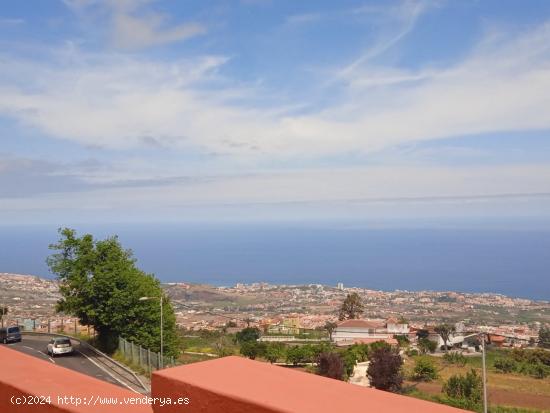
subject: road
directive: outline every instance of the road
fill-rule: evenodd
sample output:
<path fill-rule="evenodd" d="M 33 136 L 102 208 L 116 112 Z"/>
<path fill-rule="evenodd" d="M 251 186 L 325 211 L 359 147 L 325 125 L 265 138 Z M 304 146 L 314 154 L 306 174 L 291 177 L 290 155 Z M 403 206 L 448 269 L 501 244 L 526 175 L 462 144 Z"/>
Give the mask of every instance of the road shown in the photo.
<path fill-rule="evenodd" d="M 71 354 L 67 355 L 57 356 L 53 358 L 48 355 L 46 348 L 50 338 L 47 337 L 23 336 L 22 342 L 16 343 L 12 343 L 5 345 L 10 348 L 32 356 L 47 362 L 79 372 L 87 375 L 122 387 L 127 388 L 116 379 L 103 367 L 80 352 L 80 346 L 77 341 L 71 340 L 75 351 Z"/>

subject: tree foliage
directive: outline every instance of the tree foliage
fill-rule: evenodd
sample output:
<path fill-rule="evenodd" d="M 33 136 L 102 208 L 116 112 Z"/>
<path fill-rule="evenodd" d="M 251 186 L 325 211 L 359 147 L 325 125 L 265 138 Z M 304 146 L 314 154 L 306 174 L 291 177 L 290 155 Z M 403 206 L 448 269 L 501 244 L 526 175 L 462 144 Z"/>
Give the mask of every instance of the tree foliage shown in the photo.
<path fill-rule="evenodd" d="M 337 323 L 331 321 L 327 321 L 324 326 L 324 328 L 327 332 L 329 335 L 329 339 L 332 340 L 332 335 L 337 326 Z"/>
<path fill-rule="evenodd" d="M 266 345 L 264 343 L 255 341 L 245 341 L 241 343 L 240 352 L 243 355 L 253 360 L 257 357 L 263 357 L 265 353 L 266 349 Z"/>
<path fill-rule="evenodd" d="M 437 343 L 427 338 L 421 338 L 420 340 L 419 338 L 417 345 L 419 349 L 422 354 L 431 353 L 435 352 L 437 348 Z"/>
<path fill-rule="evenodd" d="M 445 352 L 447 349 L 449 340 L 451 336 L 455 331 L 455 327 L 449 324 L 444 323 L 446 324 L 441 324 L 435 327 L 434 330 L 436 333 L 440 335 L 444 343 Z"/>
<path fill-rule="evenodd" d="M 259 329 L 255 327 L 247 327 L 242 330 L 236 333 L 236 338 L 237 342 L 241 343 L 252 341 L 257 341 L 260 337 L 261 334 Z"/>
<path fill-rule="evenodd" d="M 428 338 L 429 336 L 429 331 L 425 329 L 419 329 L 416 334 L 417 338 L 419 339 Z"/>
<path fill-rule="evenodd" d="M 274 363 L 280 360 L 285 359 L 286 355 L 286 348 L 284 344 L 276 342 L 270 342 L 272 343 L 267 343 L 264 356 L 270 363 Z"/>
<path fill-rule="evenodd" d="M 339 380 L 344 380 L 344 363 L 340 355 L 336 353 L 330 352 L 325 352 L 320 354 L 317 358 L 317 373 L 323 376 Z"/>
<path fill-rule="evenodd" d="M 538 345 L 543 348 L 550 349 L 550 327 L 546 327 L 544 326 L 539 329 Z"/>
<path fill-rule="evenodd" d="M 339 313 L 339 320 L 353 319 L 357 319 L 362 315 L 364 310 L 364 306 L 362 301 L 359 295 L 355 292 L 354 292 L 347 295 L 341 306 Z"/>
<path fill-rule="evenodd" d="M 371 385 L 380 390 L 391 391 L 395 392 L 400 390 L 403 381 L 402 370 L 403 361 L 397 349 L 386 347 L 381 347 L 376 349 L 372 349 L 369 359 L 370 362 L 368 367 L 367 372 Z"/>
<path fill-rule="evenodd" d="M 60 282 L 60 292 L 62 297 L 57 304 L 57 311 L 77 316 L 81 324 L 92 326 L 97 331 L 100 345 L 105 351 L 112 351 L 116 348 L 118 335 L 157 353 L 160 349 L 160 298 L 163 298 L 163 314 L 164 354 L 168 356 L 177 356 L 179 352 L 179 339 L 177 334 L 174 311 L 169 299 L 164 295 L 159 282 L 152 274 L 146 274 L 137 267 L 131 251 L 123 249 L 117 237 L 113 236 L 103 240 L 96 240 L 89 233 L 79 237 L 73 229 L 59 229 L 60 238 L 57 243 L 50 245 L 50 249 L 57 251 L 48 257 L 47 262 L 51 272 L 57 276 Z M 141 302 L 140 297 L 153 297 L 153 299 Z"/>

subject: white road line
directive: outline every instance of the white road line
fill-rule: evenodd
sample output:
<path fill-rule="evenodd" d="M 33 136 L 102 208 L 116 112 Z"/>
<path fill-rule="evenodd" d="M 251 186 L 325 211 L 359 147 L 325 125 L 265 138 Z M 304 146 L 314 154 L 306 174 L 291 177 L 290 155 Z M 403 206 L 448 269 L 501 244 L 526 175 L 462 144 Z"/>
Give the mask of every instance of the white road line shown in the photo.
<path fill-rule="evenodd" d="M 53 358 L 49 357 L 48 357 L 50 361 L 54 364 L 56 364 Z"/>
<path fill-rule="evenodd" d="M 75 351 L 77 351 L 86 358 L 97 367 L 106 373 L 111 377 L 121 384 L 123 385 L 135 393 L 140 394 L 141 394 L 125 383 L 114 376 L 106 369 L 102 366 L 100 365 L 91 358 L 85 354 L 78 350 Z"/>
<path fill-rule="evenodd" d="M 32 350 L 36 350 L 34 348 L 27 346 L 23 345 L 22 347 Z"/>

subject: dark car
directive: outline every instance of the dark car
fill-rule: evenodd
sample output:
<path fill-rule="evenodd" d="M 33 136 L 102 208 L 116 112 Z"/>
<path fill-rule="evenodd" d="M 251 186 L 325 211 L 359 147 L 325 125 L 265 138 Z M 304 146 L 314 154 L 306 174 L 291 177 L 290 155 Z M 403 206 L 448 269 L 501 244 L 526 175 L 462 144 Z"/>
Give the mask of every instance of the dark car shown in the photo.
<path fill-rule="evenodd" d="M 13 326 L 11 327 L 4 327 L 0 328 L 0 342 L 6 344 L 9 342 L 20 342 L 21 340 L 21 332 L 19 327 L 17 326 Z"/>

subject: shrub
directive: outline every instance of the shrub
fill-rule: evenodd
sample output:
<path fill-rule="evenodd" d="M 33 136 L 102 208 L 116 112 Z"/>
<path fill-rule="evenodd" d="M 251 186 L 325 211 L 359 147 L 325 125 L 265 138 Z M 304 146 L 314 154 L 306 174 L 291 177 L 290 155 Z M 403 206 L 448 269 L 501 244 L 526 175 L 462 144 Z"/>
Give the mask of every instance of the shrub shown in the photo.
<path fill-rule="evenodd" d="M 494 367 L 498 372 L 505 373 L 510 373 L 514 371 L 515 371 L 517 366 L 515 361 L 513 359 L 504 357 L 501 357 L 494 360 Z"/>
<path fill-rule="evenodd" d="M 434 353 L 437 347 L 437 343 L 428 339 L 429 338 L 420 338 L 418 341 L 418 347 L 420 351 L 422 354 L 426 354 L 427 352 Z"/>
<path fill-rule="evenodd" d="M 413 371 L 413 379 L 419 381 L 430 381 L 435 380 L 438 376 L 437 370 L 435 365 L 432 360 L 431 360 L 426 357 L 421 357 L 416 360 L 415 365 Z"/>
<path fill-rule="evenodd" d="M 339 380 L 344 380 L 344 363 L 342 359 L 339 354 L 335 353 L 328 352 L 319 354 L 317 361 L 318 366 L 317 368 L 317 372 L 319 375 Z"/>
<path fill-rule="evenodd" d="M 443 386 L 443 391 L 449 398 L 465 400 L 474 404 L 478 404 L 482 398 L 482 378 L 472 369 L 464 375 L 452 375 Z"/>
<path fill-rule="evenodd" d="M 397 340 L 400 347 L 405 347 L 409 346 L 410 342 L 409 338 L 407 336 L 403 335 L 394 335 L 394 338 Z"/>
<path fill-rule="evenodd" d="M 410 357 L 414 356 L 418 356 L 419 353 L 418 350 L 414 349 L 408 349 L 405 354 Z"/>
<path fill-rule="evenodd" d="M 445 354 L 443 357 L 444 361 L 448 363 L 448 364 L 452 364 L 460 366 L 464 366 L 467 362 L 466 357 L 462 354 L 458 352 L 454 351 L 455 352 L 450 352 Z"/>
<path fill-rule="evenodd" d="M 371 385 L 380 390 L 393 391 L 400 391 L 403 380 L 403 378 L 401 370 L 403 361 L 397 349 L 392 348 L 388 346 L 380 346 L 380 347 L 372 350 L 369 359 L 370 363 L 367 372 Z"/>

